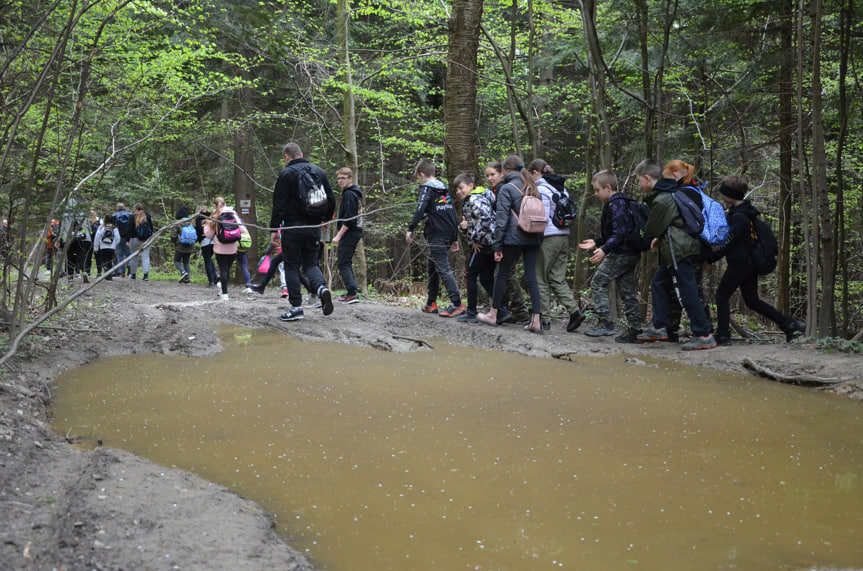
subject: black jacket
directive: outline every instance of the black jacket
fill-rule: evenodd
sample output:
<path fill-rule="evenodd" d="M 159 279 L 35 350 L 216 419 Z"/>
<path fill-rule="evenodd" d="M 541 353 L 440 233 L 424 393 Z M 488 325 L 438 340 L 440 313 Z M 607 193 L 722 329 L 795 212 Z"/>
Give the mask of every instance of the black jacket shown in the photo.
<path fill-rule="evenodd" d="M 539 233 L 527 233 L 518 228 L 517 216 L 520 211 L 523 185 L 519 172 L 506 173 L 504 181 L 500 186 L 497 192 L 497 199 L 495 208 L 496 216 L 496 222 L 493 245 L 495 251 L 502 250 L 503 245 L 518 246 L 524 246 L 539 245 L 542 241 L 543 235 Z"/>
<path fill-rule="evenodd" d="M 420 221 L 424 221 L 424 235 L 427 240 L 436 239 L 444 239 L 450 242 L 457 241 L 458 223 L 456 211 L 452 201 L 448 194 L 447 185 L 438 179 L 432 179 L 420 187 L 418 205 L 408 226 L 409 231 L 413 232 Z"/>
<path fill-rule="evenodd" d="M 313 225 L 320 224 L 322 220 L 313 220 L 305 217 L 300 204 L 298 177 L 300 169 L 310 168 L 319 182 L 323 185 L 329 204 L 324 220 L 331 220 L 335 210 L 335 200 L 332 188 L 325 172 L 319 167 L 311 163 L 306 158 L 298 158 L 290 161 L 287 166 L 282 168 L 277 178 L 274 189 L 272 213 L 270 223 L 270 227 Z"/>
<path fill-rule="evenodd" d="M 362 192 L 357 185 L 352 185 L 343 190 L 338 215 L 337 230 L 344 226 L 351 230 L 356 228 L 362 230 L 362 225 L 360 216 L 361 208 Z"/>
<path fill-rule="evenodd" d="M 750 250 L 754 247 L 756 240 L 753 234 L 753 221 L 761 213 L 747 199 L 739 205 L 731 208 L 727 214 L 729 229 L 725 242 L 714 250 L 708 257 L 708 261 L 713 262 L 726 257 L 729 266 L 739 264 L 750 264 Z"/>

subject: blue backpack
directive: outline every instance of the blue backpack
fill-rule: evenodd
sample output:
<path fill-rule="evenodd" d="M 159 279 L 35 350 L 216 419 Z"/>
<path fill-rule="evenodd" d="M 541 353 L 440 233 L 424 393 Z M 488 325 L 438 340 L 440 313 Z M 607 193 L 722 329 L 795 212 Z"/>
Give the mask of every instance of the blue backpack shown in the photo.
<path fill-rule="evenodd" d="M 193 225 L 189 224 L 181 227 L 181 231 L 178 239 L 180 243 L 189 245 L 194 244 L 197 240 L 197 232 Z"/>
<path fill-rule="evenodd" d="M 114 219 L 114 225 L 120 233 L 121 237 L 131 237 L 132 223 L 131 213 L 126 210 L 115 212 Z"/>
<path fill-rule="evenodd" d="M 709 245 L 719 245 L 724 243 L 728 235 L 729 229 L 724 209 L 718 202 L 707 195 L 704 190 L 708 184 L 705 183 L 700 186 L 688 186 L 700 194 L 703 203 L 702 212 L 704 219 L 704 227 L 700 235 L 703 242 Z"/>

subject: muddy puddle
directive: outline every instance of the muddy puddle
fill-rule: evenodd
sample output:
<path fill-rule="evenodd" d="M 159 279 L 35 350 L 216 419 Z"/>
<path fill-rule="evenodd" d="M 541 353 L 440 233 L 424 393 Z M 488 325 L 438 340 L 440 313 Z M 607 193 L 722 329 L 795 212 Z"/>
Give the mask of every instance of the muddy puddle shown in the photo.
<path fill-rule="evenodd" d="M 771 569 L 810 566 L 863 567 L 863 410 L 860 403 L 745 376 L 663 362 L 631 363 L 620 357 L 579 358 L 574 362 L 545 360 L 458 347 L 433 339 L 434 350 L 404 355 L 330 343 L 306 343 L 277 333 L 223 328 L 226 351 L 208 359 L 148 355 L 106 359 L 63 375 L 55 391 L 55 430 L 132 451 L 160 464 L 179 467 L 232 488 L 277 515 L 279 529 L 324 569 Z"/>

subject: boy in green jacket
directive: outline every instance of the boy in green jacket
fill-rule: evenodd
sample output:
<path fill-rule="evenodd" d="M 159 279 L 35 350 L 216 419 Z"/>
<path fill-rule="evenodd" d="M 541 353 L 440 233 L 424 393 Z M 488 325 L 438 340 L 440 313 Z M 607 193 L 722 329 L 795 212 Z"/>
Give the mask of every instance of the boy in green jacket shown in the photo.
<path fill-rule="evenodd" d="M 698 295 L 695 277 L 695 264 L 700 253 L 699 240 L 685 231 L 683 219 L 673 195 L 678 189 L 677 180 L 663 178 L 660 163 L 648 158 L 636 167 L 635 173 L 639 186 L 646 194 L 644 202 L 650 207 L 645 233 L 656 237 L 651 244 L 651 250 L 659 250 L 659 266 L 651 282 L 652 304 L 652 325 L 636 338 L 642 342 L 664 341 L 668 337 L 666 328 L 671 291 L 678 291 L 695 337 L 682 346 L 682 350 L 714 349 L 717 345 L 712 333 L 712 329 Z"/>

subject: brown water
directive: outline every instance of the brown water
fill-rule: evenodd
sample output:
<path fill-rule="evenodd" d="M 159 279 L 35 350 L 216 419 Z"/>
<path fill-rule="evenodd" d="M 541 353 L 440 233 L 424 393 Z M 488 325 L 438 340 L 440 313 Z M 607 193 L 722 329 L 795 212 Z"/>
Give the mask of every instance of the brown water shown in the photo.
<path fill-rule="evenodd" d="M 339 570 L 406 569 L 778 569 L 814 565 L 863 567 L 863 407 L 857 402 L 744 376 L 662 362 L 658 366 L 627 364 L 622 357 L 580 358 L 575 363 L 450 347 L 436 340 L 434 350 L 400 355 L 338 344 L 302 342 L 276 333 L 224 329 L 226 352 L 206 359 L 147 355 L 105 359 L 62 376 L 55 394 L 55 429 L 103 439 L 105 445 L 130 450 L 161 464 L 187 469 L 237 490 L 277 515 L 280 531 L 295 538 L 317 566 Z"/>

